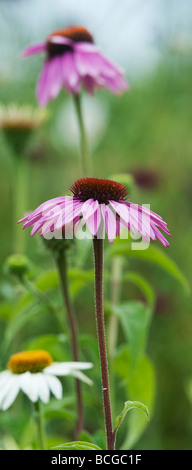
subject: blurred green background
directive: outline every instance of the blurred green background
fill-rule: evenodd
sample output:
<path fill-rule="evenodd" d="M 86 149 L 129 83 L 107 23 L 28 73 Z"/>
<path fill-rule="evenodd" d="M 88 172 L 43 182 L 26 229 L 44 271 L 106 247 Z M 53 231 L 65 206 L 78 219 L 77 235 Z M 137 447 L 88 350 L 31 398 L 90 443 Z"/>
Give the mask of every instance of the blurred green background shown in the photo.
<path fill-rule="evenodd" d="M 59 1 L 52 2 L 7 0 L 0 2 L 1 13 L 0 20 L 1 49 L 0 76 L 0 104 L 32 104 L 36 107 L 35 88 L 42 61 L 42 56 L 26 59 L 20 59 L 20 52 L 27 44 L 44 41 L 50 31 L 69 24 L 82 23 L 92 31 L 96 41 L 105 53 L 124 67 L 132 90 L 121 97 L 116 97 L 105 91 L 98 91 L 93 98 L 83 95 L 83 103 L 93 160 L 94 176 L 105 177 L 119 173 L 132 173 L 135 182 L 129 199 L 139 204 L 146 203 L 166 221 L 171 232 L 170 247 L 166 251 L 177 264 L 190 283 L 192 275 L 192 249 L 191 245 L 192 219 L 191 215 L 192 181 L 192 19 L 189 1 L 140 1 L 136 2 L 126 1 L 107 1 L 99 10 L 97 2 L 81 2 L 81 8 L 77 0 L 64 5 Z M 192 449 L 192 331 L 191 298 L 177 281 L 162 269 L 139 260 L 130 260 L 130 268 L 135 267 L 153 286 L 156 296 L 156 306 L 148 337 L 147 352 L 155 366 L 157 384 L 154 414 L 148 426 L 136 445 L 136 449 Z M 66 193 L 72 182 L 79 177 L 80 165 L 76 119 L 71 98 L 63 91 L 55 101 L 50 103 L 48 120 L 33 136 L 24 152 L 27 161 L 26 184 L 26 210 L 32 210 L 43 201 Z M 10 279 L 5 272 L 4 265 L 6 259 L 14 250 L 14 194 L 15 188 L 14 155 L 2 131 L 0 137 L 0 197 L 1 201 L 0 220 L 1 233 L 0 254 L 1 274 L 0 297 L 3 304 L 11 294 Z M 25 252 L 35 265 L 53 268 L 51 258 L 47 257 L 35 237 L 31 239 L 27 229 L 24 234 L 25 242 Z M 86 320 L 93 298 L 92 287 L 79 301 L 80 330 L 87 333 Z M 129 285 L 123 293 L 124 299 L 139 298 L 138 292 Z M 6 315 L 2 314 L 0 319 L 2 343 L 6 324 Z M 8 418 L 1 418 L 6 431 L 10 431 Z M 0 367 L 5 367 L 7 357 L 0 358 Z M 39 319 L 40 331 L 44 330 Z"/>

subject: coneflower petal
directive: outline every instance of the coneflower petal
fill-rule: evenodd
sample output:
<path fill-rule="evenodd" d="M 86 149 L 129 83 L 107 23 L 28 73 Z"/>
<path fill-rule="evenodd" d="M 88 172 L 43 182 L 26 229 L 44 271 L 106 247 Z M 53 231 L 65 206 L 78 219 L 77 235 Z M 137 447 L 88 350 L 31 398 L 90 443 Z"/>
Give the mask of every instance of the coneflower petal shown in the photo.
<path fill-rule="evenodd" d="M 44 64 L 39 78 L 37 83 L 36 92 L 39 105 L 42 106 L 42 107 L 47 105 L 51 98 L 50 99 L 51 94 L 50 96 L 51 89 L 50 91 L 50 85 L 49 78 L 50 74 L 51 60 L 47 59 Z"/>
<path fill-rule="evenodd" d="M 110 208 L 104 204 L 101 204 L 101 210 L 104 222 L 105 227 L 108 237 L 109 241 L 112 243 L 114 240 L 116 236 L 116 218 L 114 214 Z"/>
<path fill-rule="evenodd" d="M 101 219 L 101 214 L 99 206 L 92 215 L 87 219 L 86 220 L 87 226 L 92 235 L 95 236 L 97 235 L 100 225 Z"/>
<path fill-rule="evenodd" d="M 98 47 L 94 44 L 92 36 L 84 27 L 73 26 L 68 28 L 51 33 L 44 44 L 31 45 L 23 51 L 22 55 L 25 57 L 42 52 L 46 52 L 46 56 L 42 71 L 39 78 L 36 89 L 37 98 L 40 106 L 43 107 L 47 105 L 49 101 L 57 97 L 64 86 L 68 92 L 74 94 L 78 93 L 82 84 L 88 93 L 93 94 L 95 88 L 106 88 L 117 94 L 130 88 L 125 80 L 123 70 L 117 65 L 102 54 Z"/>
<path fill-rule="evenodd" d="M 32 45 L 28 47 L 23 50 L 21 55 L 24 57 L 25 57 L 38 54 L 39 53 L 46 51 L 46 43 L 42 43 L 40 44 Z"/>
<path fill-rule="evenodd" d="M 69 92 L 76 93 L 79 91 L 80 78 L 77 70 L 75 65 L 73 53 L 68 52 L 61 57 L 61 67 L 62 65 L 61 74 L 63 83 Z"/>

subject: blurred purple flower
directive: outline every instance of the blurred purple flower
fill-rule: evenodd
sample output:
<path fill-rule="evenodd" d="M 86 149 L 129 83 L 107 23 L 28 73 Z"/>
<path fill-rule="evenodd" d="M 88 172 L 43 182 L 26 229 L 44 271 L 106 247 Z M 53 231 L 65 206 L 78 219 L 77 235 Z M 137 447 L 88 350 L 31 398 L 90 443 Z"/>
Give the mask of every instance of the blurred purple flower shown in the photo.
<path fill-rule="evenodd" d="M 71 95 L 79 93 L 82 84 L 88 93 L 93 94 L 95 88 L 108 88 L 112 93 L 118 94 L 122 91 L 129 89 L 129 84 L 125 81 L 123 70 L 103 55 L 94 43 L 91 35 L 86 28 L 79 26 L 72 26 L 65 29 L 56 31 L 50 34 L 46 42 L 39 44 L 30 46 L 24 50 L 22 55 L 25 57 L 44 52 L 46 53 L 46 57 L 40 77 L 37 86 L 37 96 L 40 107 L 46 106 L 49 101 L 57 97 L 60 91 L 64 87 Z"/>
<path fill-rule="evenodd" d="M 132 169 L 131 173 L 133 176 L 136 184 L 143 189 L 147 189 L 149 190 L 157 188 L 160 184 L 162 180 L 162 178 L 160 174 L 160 170 L 153 169 L 147 168 L 148 169 L 139 167 L 141 168 Z"/>

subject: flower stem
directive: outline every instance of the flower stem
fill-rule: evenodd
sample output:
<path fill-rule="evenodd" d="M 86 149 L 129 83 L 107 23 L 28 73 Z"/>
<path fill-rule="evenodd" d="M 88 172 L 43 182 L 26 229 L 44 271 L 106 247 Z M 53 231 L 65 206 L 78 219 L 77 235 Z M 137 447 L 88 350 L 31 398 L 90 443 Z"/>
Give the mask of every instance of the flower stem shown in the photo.
<path fill-rule="evenodd" d="M 79 360 L 78 355 L 77 327 L 76 324 L 74 311 L 69 292 L 68 280 L 67 269 L 67 263 L 65 249 L 57 254 L 56 262 L 60 278 L 61 286 L 64 302 L 66 308 L 68 319 L 71 336 L 71 342 L 73 357 L 74 362 Z M 82 398 L 81 383 L 79 379 L 75 379 L 76 386 L 77 408 L 77 416 L 76 435 L 77 439 L 83 428 L 83 405 Z"/>
<path fill-rule="evenodd" d="M 19 253 L 24 253 L 25 236 L 24 231 L 20 230 L 17 224 L 18 220 L 21 218 L 21 214 L 24 214 L 26 209 L 26 204 L 27 182 L 27 163 L 25 157 L 21 156 L 20 159 L 16 154 L 15 159 L 15 174 L 14 176 L 15 180 L 14 195 L 13 193 L 14 200 L 13 205 L 14 203 L 14 252 Z"/>
<path fill-rule="evenodd" d="M 39 399 L 38 401 L 34 403 L 34 415 L 36 423 L 37 431 L 37 436 L 38 440 L 39 450 L 46 450 L 45 436 L 44 429 L 44 420 L 42 406 L 42 405 Z"/>
<path fill-rule="evenodd" d="M 82 176 L 87 178 L 90 174 L 90 157 L 88 144 L 85 127 L 83 118 L 80 94 L 75 94 L 74 96 L 74 100 L 75 106 L 78 122 L 80 134 L 80 140 L 81 156 L 82 172 Z"/>
<path fill-rule="evenodd" d="M 115 256 L 112 262 L 111 285 L 111 302 L 114 307 L 118 305 L 121 291 L 122 276 L 123 260 L 121 256 Z M 108 331 L 107 333 L 108 343 L 109 365 L 112 365 L 117 344 L 118 336 L 118 330 L 119 326 L 118 321 L 118 317 L 112 312 L 109 319 Z M 113 406 L 113 412 L 116 416 L 115 404 L 116 400 L 115 399 L 115 379 L 113 369 L 111 366 L 110 386 L 111 384 L 111 402 Z"/>
<path fill-rule="evenodd" d="M 112 425 L 111 403 L 110 401 L 109 378 L 108 371 L 107 352 L 105 336 L 104 308 L 103 305 L 103 240 L 94 238 L 93 241 L 94 256 L 95 270 L 95 294 L 96 316 L 97 333 L 98 339 L 100 359 L 102 382 L 103 401 L 104 409 L 105 424 L 107 443 L 107 450 L 114 450 L 115 443 Z"/>

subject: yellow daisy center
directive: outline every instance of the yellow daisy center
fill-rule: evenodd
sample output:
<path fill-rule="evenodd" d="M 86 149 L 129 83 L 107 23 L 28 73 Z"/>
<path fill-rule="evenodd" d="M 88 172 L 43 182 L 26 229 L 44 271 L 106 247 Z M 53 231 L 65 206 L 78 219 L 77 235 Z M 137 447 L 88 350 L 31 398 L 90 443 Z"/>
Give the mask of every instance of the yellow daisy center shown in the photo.
<path fill-rule="evenodd" d="M 52 357 L 51 356 L 47 351 L 41 350 L 36 350 L 32 351 L 25 351 L 17 353 L 11 356 L 7 365 L 8 369 L 12 371 L 13 373 L 20 374 L 28 371 L 32 373 L 36 373 L 41 371 L 46 367 L 50 365 L 53 361 Z"/>

